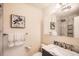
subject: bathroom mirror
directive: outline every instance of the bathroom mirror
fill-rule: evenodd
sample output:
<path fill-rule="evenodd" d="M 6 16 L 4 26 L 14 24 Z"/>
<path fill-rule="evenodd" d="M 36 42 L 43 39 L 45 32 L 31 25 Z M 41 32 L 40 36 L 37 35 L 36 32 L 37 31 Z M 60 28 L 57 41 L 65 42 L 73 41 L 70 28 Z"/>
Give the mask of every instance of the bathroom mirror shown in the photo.
<path fill-rule="evenodd" d="M 61 11 L 56 11 L 50 15 L 50 19 L 51 17 L 49 24 L 50 24 L 50 29 L 49 33 L 52 33 L 52 35 L 59 36 L 63 36 L 72 37 L 79 38 L 79 10 L 78 12 L 79 8 L 79 5 L 78 7 L 79 4 L 73 4 L 69 5 L 72 7 L 68 9 L 63 9 L 65 10 L 61 9 L 59 10 Z M 54 23 L 54 26 L 55 26 L 53 30 L 52 27 L 53 29 L 53 24 L 52 26 L 50 23 Z M 53 22 L 53 20 L 54 20 L 54 21 Z"/>
<path fill-rule="evenodd" d="M 57 21 L 55 22 L 54 23 L 55 28 L 53 29 L 50 28 L 51 31 L 53 36 L 55 33 L 53 33 L 53 31 L 56 32 L 57 36 L 64 36 L 73 37 L 77 37 L 75 38 L 79 37 L 79 19 L 78 21 L 79 17 L 79 16 L 70 16 L 66 17 L 61 17 L 63 18 L 59 17 L 61 18 L 58 17 L 57 19 L 57 16 L 55 20 Z M 53 27 L 50 23 L 50 27 L 52 26 Z M 51 21 L 50 22 L 51 24 Z"/>

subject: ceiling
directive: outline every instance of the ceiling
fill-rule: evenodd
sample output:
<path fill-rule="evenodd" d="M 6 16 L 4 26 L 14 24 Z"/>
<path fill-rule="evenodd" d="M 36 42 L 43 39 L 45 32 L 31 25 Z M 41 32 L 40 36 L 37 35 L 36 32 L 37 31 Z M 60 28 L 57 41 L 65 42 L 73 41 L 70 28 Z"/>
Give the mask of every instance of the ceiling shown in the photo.
<path fill-rule="evenodd" d="M 44 9 L 49 8 L 52 4 L 52 7 L 56 5 L 56 3 L 32 3 L 32 5 L 42 9 Z"/>
<path fill-rule="evenodd" d="M 79 15 L 79 3 L 69 3 L 71 5 L 71 8 L 70 9 L 62 10 L 61 6 L 58 3 L 32 3 L 31 5 L 35 6 L 36 7 L 40 8 L 40 9 L 43 9 L 46 10 L 46 9 L 52 8 L 52 10 L 54 10 L 54 14 L 58 15 L 59 16 Z M 66 5 L 63 3 L 63 4 Z M 68 3 L 67 4 L 68 4 Z"/>
<path fill-rule="evenodd" d="M 79 15 L 79 4 L 77 3 L 72 3 L 70 6 L 72 7 L 64 10 L 58 9 L 58 13 L 56 14 L 64 16 L 75 15 Z"/>

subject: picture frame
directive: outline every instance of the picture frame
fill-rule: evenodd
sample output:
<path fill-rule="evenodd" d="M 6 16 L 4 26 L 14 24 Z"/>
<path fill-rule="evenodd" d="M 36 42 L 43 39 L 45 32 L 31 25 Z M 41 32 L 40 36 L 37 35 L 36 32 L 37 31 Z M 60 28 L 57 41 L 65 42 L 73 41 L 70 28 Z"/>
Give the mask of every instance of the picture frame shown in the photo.
<path fill-rule="evenodd" d="M 22 16 L 11 14 L 11 28 L 25 28 L 25 18 L 26 17 Z"/>
<path fill-rule="evenodd" d="M 53 30 L 55 29 L 55 22 L 50 22 L 50 29 Z"/>

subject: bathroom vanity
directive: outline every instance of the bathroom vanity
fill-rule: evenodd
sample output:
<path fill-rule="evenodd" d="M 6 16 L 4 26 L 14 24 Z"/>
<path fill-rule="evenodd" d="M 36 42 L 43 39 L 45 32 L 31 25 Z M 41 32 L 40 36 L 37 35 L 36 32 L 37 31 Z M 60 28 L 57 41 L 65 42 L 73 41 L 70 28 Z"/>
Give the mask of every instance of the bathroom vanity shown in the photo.
<path fill-rule="evenodd" d="M 65 49 L 56 45 L 52 44 L 46 45 L 42 44 L 42 56 L 79 56 L 79 54 L 75 52 Z"/>

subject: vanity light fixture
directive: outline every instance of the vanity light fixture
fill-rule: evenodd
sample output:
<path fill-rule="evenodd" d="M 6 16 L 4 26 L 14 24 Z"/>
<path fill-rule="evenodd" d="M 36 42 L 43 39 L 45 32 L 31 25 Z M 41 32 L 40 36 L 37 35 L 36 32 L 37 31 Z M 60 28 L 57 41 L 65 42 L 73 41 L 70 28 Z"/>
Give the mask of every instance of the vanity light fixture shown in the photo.
<path fill-rule="evenodd" d="M 59 3 L 61 10 L 71 9 L 71 4 L 69 3 Z"/>
<path fill-rule="evenodd" d="M 61 22 L 65 22 L 67 20 L 63 19 L 62 18 Z"/>

